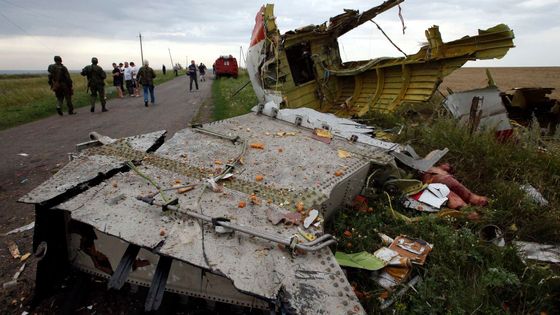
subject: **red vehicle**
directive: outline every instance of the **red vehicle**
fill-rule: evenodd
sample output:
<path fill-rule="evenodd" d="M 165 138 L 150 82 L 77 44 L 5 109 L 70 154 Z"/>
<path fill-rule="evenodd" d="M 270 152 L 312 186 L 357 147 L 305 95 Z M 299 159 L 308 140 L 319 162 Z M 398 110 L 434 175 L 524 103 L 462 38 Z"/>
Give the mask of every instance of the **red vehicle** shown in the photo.
<path fill-rule="evenodd" d="M 224 76 L 236 78 L 238 77 L 238 66 L 236 58 L 231 55 L 227 56 L 220 56 L 215 62 L 213 66 L 214 68 L 214 73 L 217 79 Z"/>

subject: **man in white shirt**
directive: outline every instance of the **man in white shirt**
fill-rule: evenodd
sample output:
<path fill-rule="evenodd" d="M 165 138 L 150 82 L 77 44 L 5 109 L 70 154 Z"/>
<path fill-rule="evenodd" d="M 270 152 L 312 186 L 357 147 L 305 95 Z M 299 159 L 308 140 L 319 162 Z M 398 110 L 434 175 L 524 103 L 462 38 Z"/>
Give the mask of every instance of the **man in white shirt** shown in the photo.
<path fill-rule="evenodd" d="M 126 86 L 127 91 L 130 97 L 134 95 L 133 87 L 132 74 L 132 67 L 130 67 L 128 62 L 125 62 L 124 65 L 124 78 Z"/>
<path fill-rule="evenodd" d="M 137 80 L 138 68 L 134 63 L 135 62 L 130 62 L 131 72 L 132 81 L 133 91 L 135 97 L 139 97 L 139 85 Z"/>

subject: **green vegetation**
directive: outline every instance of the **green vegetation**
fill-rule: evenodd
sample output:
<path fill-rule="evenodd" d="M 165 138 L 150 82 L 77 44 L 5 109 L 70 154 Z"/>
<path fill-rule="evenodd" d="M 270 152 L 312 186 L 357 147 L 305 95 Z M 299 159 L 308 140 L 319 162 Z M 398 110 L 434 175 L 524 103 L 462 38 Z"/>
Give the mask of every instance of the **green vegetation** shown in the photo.
<path fill-rule="evenodd" d="M 393 115 L 372 114 L 361 122 L 395 130 L 405 127 L 394 141 L 411 144 L 422 156 L 434 149 L 448 147 L 450 151 L 441 162 L 449 162 L 454 168 L 455 176 L 475 193 L 490 197 L 490 204 L 485 207 L 469 207 L 462 209 L 458 217 L 441 217 L 434 214 L 422 214 L 405 208 L 398 202 L 400 195 L 392 196 L 390 204 L 386 195 L 379 189 L 367 200 L 374 212 L 364 213 L 348 208 L 340 210 L 325 229 L 339 238 L 336 250 L 352 253 L 363 251 L 373 252 L 383 246 L 377 232 L 381 232 L 393 237 L 404 235 L 422 239 L 434 245 L 425 265 L 413 267 L 413 275 L 420 275 L 423 281 L 396 301 L 385 313 L 408 314 L 560 314 L 560 271 L 558 267 L 529 261 L 523 263 L 511 242 L 517 240 L 553 244 L 560 244 L 560 151 L 558 143 L 548 143 L 544 151 L 538 128 L 517 131 L 514 140 L 499 142 L 492 132 L 471 134 L 446 115 L 445 111 L 434 102 L 412 107 Z M 228 97 L 246 82 L 246 76 L 241 76 L 239 80 L 227 79 L 215 81 L 213 86 L 214 108 L 214 119 L 222 119 L 246 113 L 256 102 L 252 89 L 247 88 L 234 98 Z M 348 268 L 348 278 L 358 291 L 366 293 L 361 301 L 368 313 L 382 313 L 378 296 L 385 291 L 371 279 L 372 272 Z M 479 240 L 479 229 L 488 224 L 495 224 L 503 231 L 507 246 L 499 247 Z M 551 205 L 543 208 L 531 200 L 519 187 L 524 184 L 530 184 L 540 191 Z M 411 223 L 406 223 L 391 213 L 391 205 L 394 210 L 415 220 Z M 409 176 L 418 175 L 410 172 Z"/>
<path fill-rule="evenodd" d="M 392 306 L 397 314 L 496 314 L 511 313 L 518 314 L 559 313 L 560 278 L 557 266 L 521 261 L 510 241 L 519 240 L 553 244 L 560 244 L 560 150 L 549 148 L 546 152 L 539 146 L 538 131 L 522 130 L 516 141 L 498 142 L 492 132 L 470 135 L 466 128 L 458 127 L 456 121 L 442 116 L 428 119 L 402 115 L 372 119 L 386 127 L 397 124 L 407 126 L 396 140 L 400 143 L 410 143 L 422 156 L 436 148 L 448 147 L 450 151 L 441 162 L 449 162 L 455 168 L 455 176 L 474 192 L 488 197 L 492 200 L 487 207 L 470 207 L 461 210 L 461 216 L 443 218 L 406 209 L 398 203 L 399 196 L 393 196 L 392 205 L 395 210 L 418 221 L 407 223 L 392 215 L 387 196 L 379 190 L 369 200 L 369 206 L 375 210 L 371 213 L 362 213 L 348 208 L 339 212 L 330 227 L 331 232 L 339 236 L 338 249 L 347 252 L 374 251 L 383 246 L 375 230 L 391 236 L 406 235 L 424 240 L 435 245 L 425 265 L 413 267 L 413 273 L 422 276 L 423 282 L 415 287 L 418 292 L 409 291 Z M 362 301 L 369 313 L 380 312 L 377 298 L 384 290 L 372 281 L 369 272 L 349 270 L 349 279 L 360 291 L 370 293 Z M 479 241 L 478 231 L 486 224 L 494 224 L 501 228 L 508 243 L 504 248 Z M 537 188 L 550 203 L 550 207 L 540 207 L 518 188 L 522 184 L 530 184 Z M 343 236 L 346 230 L 352 231 L 352 237 Z"/>
<path fill-rule="evenodd" d="M 9 128 L 46 117 L 55 114 L 56 99 L 48 84 L 47 75 L 37 75 L 23 74 L 21 75 L 0 75 L 0 118 L 0 130 Z M 73 103 L 76 108 L 89 105 L 89 97 L 86 93 L 86 79 L 77 73 L 70 73 L 74 84 L 74 94 L 72 99 Z M 106 82 L 106 94 L 108 98 L 112 98 L 116 96 L 115 88 L 112 85 L 112 77 L 109 73 Z M 156 85 L 175 78 L 172 74 L 168 73 L 165 77 L 161 72 L 156 70 Z"/>
<path fill-rule="evenodd" d="M 213 111 L 213 120 L 220 120 L 245 114 L 249 112 L 251 108 L 257 105 L 257 99 L 250 83 L 246 86 L 234 96 L 233 95 L 247 83 L 249 82 L 249 77 L 246 71 L 240 69 L 239 75 L 237 79 L 231 78 L 222 78 L 214 80 L 212 87 L 212 95 L 214 108 Z"/>

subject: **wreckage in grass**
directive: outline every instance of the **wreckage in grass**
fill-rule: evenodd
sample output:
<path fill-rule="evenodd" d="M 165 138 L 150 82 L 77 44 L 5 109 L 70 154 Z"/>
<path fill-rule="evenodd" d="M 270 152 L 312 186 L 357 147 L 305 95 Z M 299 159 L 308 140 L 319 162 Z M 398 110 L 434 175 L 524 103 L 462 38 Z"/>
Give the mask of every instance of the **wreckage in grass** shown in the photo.
<path fill-rule="evenodd" d="M 37 295 L 44 296 L 64 277 L 70 266 L 86 272 L 108 278 L 108 288 L 117 289 L 128 283 L 149 287 L 145 307 L 147 311 L 158 309 L 165 291 L 267 311 L 300 314 L 360 314 L 365 312 L 329 248 L 337 240 L 324 232 L 324 224 L 339 209 L 368 187 L 371 171 L 382 169 L 389 173 L 396 168 L 396 158 L 413 168 L 424 171 L 438 161 L 446 151 L 437 151 L 422 160 L 410 148 L 372 138 L 372 128 L 315 109 L 346 115 L 360 114 L 373 108 L 391 109 L 396 100 L 386 101 L 396 83 L 400 102 L 406 100 L 415 88 L 421 90 L 419 101 L 430 97 L 442 75 L 473 57 L 503 55 L 511 45 L 511 31 L 488 31 L 491 40 L 485 48 L 470 46 L 468 37 L 462 45 L 444 45 L 432 28 L 432 45 L 423 50 L 426 59 L 396 59 L 340 64 L 335 38 L 361 23 L 360 16 L 370 18 L 402 1 L 389 1 L 363 14 L 352 11 L 331 19 L 331 26 L 291 34 L 283 40 L 279 37 L 264 43 L 261 37 L 277 36 L 269 5 L 258 14 L 248 64 L 254 87 L 261 102 L 252 113 L 179 131 L 165 142 L 165 131 L 121 139 L 113 139 L 94 134 L 91 142 L 80 144 L 72 161 L 47 181 L 19 200 L 36 206 L 34 249 L 45 253 L 37 268 Z M 289 62 L 302 46 L 300 39 L 309 44 L 312 55 L 303 60 L 311 66 L 312 81 L 300 82 Z M 356 96 L 342 113 L 334 100 L 343 98 L 349 86 Z M 374 86 L 378 88 L 366 105 L 359 103 L 359 95 Z M 272 92 L 270 77 L 275 66 L 277 75 L 272 83 L 280 92 Z M 324 95 L 328 90 L 336 96 L 328 106 Z M 426 88 L 414 84 L 419 77 L 426 78 Z M 332 80 L 322 81 L 325 71 L 314 73 L 327 68 Z M 273 42 L 276 59 L 269 59 Z M 330 54 L 314 56 L 316 49 Z M 319 215 L 308 219 L 313 210 L 318 210 Z M 282 104 L 287 107 L 312 107 L 294 109 L 280 108 Z"/>
<path fill-rule="evenodd" d="M 486 30 L 480 30 L 477 36 L 467 36 L 451 42 L 443 42 L 438 26 L 434 26 L 425 31 L 427 42 L 417 53 L 398 58 L 382 57 L 370 60 L 342 62 L 339 49 L 338 38 L 355 28 L 374 19 L 377 15 L 398 5 L 405 0 L 389 0 L 378 6 L 361 13 L 354 10 L 348 10 L 320 25 L 311 25 L 281 34 L 277 27 L 271 4 L 262 7 L 257 16 L 250 47 L 248 51 L 247 68 L 259 101 L 265 103 L 272 100 L 283 108 L 309 107 L 324 112 L 334 113 L 341 117 L 360 117 L 372 111 L 385 112 L 395 111 L 401 104 L 416 104 L 428 101 L 444 78 L 470 60 L 500 58 L 504 56 L 513 45 L 514 32 L 506 25 L 500 24 Z"/>

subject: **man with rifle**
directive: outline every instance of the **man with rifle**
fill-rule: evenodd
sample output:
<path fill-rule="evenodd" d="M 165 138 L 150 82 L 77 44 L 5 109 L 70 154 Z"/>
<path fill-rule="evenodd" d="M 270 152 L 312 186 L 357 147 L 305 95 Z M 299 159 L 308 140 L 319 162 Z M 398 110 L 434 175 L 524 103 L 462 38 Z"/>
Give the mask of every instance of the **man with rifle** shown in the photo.
<path fill-rule="evenodd" d="M 98 64 L 98 60 L 95 56 L 91 60 L 92 64 L 87 66 L 82 69 L 81 74 L 82 76 L 86 76 L 88 80 L 88 88 L 91 93 L 91 106 L 90 111 L 93 112 L 95 111 L 95 104 L 98 93 L 102 108 L 102 112 L 107 112 L 104 87 L 105 85 L 104 81 L 106 77 L 106 74 L 102 68 Z"/>
<path fill-rule="evenodd" d="M 56 110 L 59 115 L 63 116 L 62 107 L 64 99 L 66 99 L 66 103 L 68 108 L 68 114 L 71 115 L 75 114 L 71 98 L 73 94 L 73 83 L 69 73 L 66 67 L 62 63 L 62 58 L 59 56 L 55 56 L 54 59 L 55 63 L 48 66 L 48 82 L 57 99 L 57 105 Z"/>

